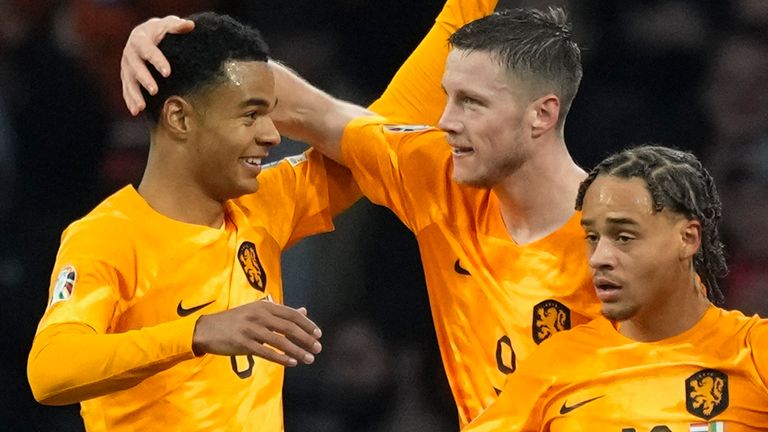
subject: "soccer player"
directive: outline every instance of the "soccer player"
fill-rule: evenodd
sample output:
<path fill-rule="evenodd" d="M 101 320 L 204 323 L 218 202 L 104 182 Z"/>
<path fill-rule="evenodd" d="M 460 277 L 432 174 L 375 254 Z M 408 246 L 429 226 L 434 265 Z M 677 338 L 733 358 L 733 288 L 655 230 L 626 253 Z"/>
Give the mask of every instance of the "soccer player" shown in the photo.
<path fill-rule="evenodd" d="M 300 238 L 333 229 L 331 219 L 360 197 L 348 171 L 314 151 L 265 169 L 260 162 L 281 139 L 269 115 L 276 103 L 274 80 L 266 45 L 258 32 L 225 16 L 208 13 L 191 17 L 197 26 L 189 35 L 166 38 L 162 45 L 176 73 L 164 81 L 162 91 L 148 98 L 148 114 L 153 122 L 150 152 L 144 177 L 137 189 L 127 186 L 105 200 L 82 219 L 71 224 L 63 234 L 50 289 L 50 302 L 40 323 L 29 355 L 28 376 L 36 400 L 52 406 L 80 402 L 88 431 L 187 430 L 282 430 L 282 384 L 284 367 L 311 363 L 321 349 L 319 328 L 307 318 L 307 311 L 282 305 L 280 253 Z"/>
<path fill-rule="evenodd" d="M 263 135 L 257 158 L 241 162 L 256 162 L 276 140 L 267 117 L 274 101 L 268 86 L 258 87 L 272 73 L 236 63 L 196 63 L 202 47 L 195 41 L 176 38 L 161 45 L 164 50 L 175 50 L 164 66 L 175 70 L 172 78 L 153 77 L 165 86 L 160 94 L 148 98 L 150 115 L 159 119 L 167 99 L 189 109 L 206 110 L 208 121 L 187 141 L 197 145 L 186 150 L 177 141 L 188 134 L 178 130 L 179 110 L 173 111 L 176 126 L 168 128 L 157 122 L 147 171 L 164 187 L 150 201 L 145 188 L 123 190 L 66 231 L 55 269 L 51 303 L 38 330 L 29 365 L 30 382 L 37 399 L 50 404 L 71 403 L 86 399 L 82 410 L 89 430 L 134 430 L 201 429 L 280 430 L 282 369 L 251 355 L 210 356 L 189 345 L 203 322 L 247 347 L 219 347 L 219 350 L 253 352 L 284 365 L 311 361 L 317 345 L 299 332 L 313 350 L 308 354 L 291 339 L 282 342 L 283 331 L 271 332 L 276 327 L 295 327 L 285 320 L 296 321 L 316 339 L 315 326 L 299 313 L 273 303 L 258 302 L 233 310 L 231 325 L 215 315 L 201 315 L 268 297 L 279 304 L 281 297 L 279 251 L 302 237 L 331 229 L 329 217 L 344 209 L 360 196 L 347 171 L 313 151 L 265 170 L 258 176 L 259 191 L 209 207 L 223 211 L 223 223 L 208 229 L 187 217 L 201 212 L 191 199 L 226 186 L 229 171 L 208 140 L 214 138 L 225 144 L 242 138 L 234 126 L 252 119 Z M 423 61 L 408 61 L 376 104 L 377 109 L 414 122 L 435 122 L 443 104 L 428 98 L 402 73 L 430 73 Z M 462 2 L 450 0 L 418 50 L 423 56 L 444 45 L 446 36 L 466 22 L 491 12 L 496 1 Z M 226 19 L 221 30 L 212 31 L 210 21 L 170 19 L 150 21 L 161 26 L 178 24 L 185 32 L 202 25 L 197 36 L 212 35 L 218 53 L 228 53 L 230 40 L 239 43 L 239 50 L 249 55 L 266 47 L 249 29 L 244 37 Z M 215 82 L 182 98 L 176 94 L 177 87 L 203 73 Z M 49 366 L 71 350 L 90 353 L 62 369 Z M 261 94 L 232 92 L 245 84 L 257 87 Z M 265 341 L 285 354 L 265 349 L 258 342 Z M 427 66 L 441 70 L 444 57 Z M 259 168 L 244 166 L 254 177 Z M 249 333 L 239 338 L 234 330 Z M 266 60 L 266 51 L 257 58 Z"/>
<path fill-rule="evenodd" d="M 600 314 L 586 263 L 579 213 L 572 210 L 579 184 L 587 175 L 570 157 L 563 138 L 565 118 L 578 87 L 582 73 L 579 48 L 573 41 L 563 10 L 518 9 L 481 18 L 450 34 L 450 46 L 444 41 L 417 49 L 396 78 L 407 80 L 425 101 L 438 101 L 445 106 L 437 129 L 425 126 L 392 124 L 410 119 L 361 115 L 360 108 L 333 98 L 312 87 L 283 68 L 275 67 L 280 105 L 274 115 L 281 133 L 307 142 L 350 168 L 363 192 L 371 201 L 389 207 L 416 234 L 427 281 L 431 307 L 442 357 L 458 409 L 461 426 L 465 426 L 495 400 L 506 378 L 535 346 L 554 334 Z M 141 108 L 137 81 L 147 88 L 155 88 L 142 62 L 123 60 L 124 97 L 131 111 Z M 150 37 L 128 42 L 127 57 L 148 59 L 158 67 L 160 53 L 149 46 L 163 29 L 142 28 Z M 371 109 L 391 117 L 374 104 Z"/>
<path fill-rule="evenodd" d="M 602 304 L 602 317 L 552 338 L 536 350 L 514 375 L 510 376 L 501 397 L 473 423 L 469 431 L 619 431 L 626 432 L 701 431 L 768 431 L 768 321 L 715 307 L 711 302 L 721 297 L 716 279 L 726 273 L 719 233 L 721 206 L 712 178 L 693 154 L 657 146 L 642 146 L 617 153 L 598 164 L 582 184 L 575 206 L 582 209 L 581 224 L 584 230 L 595 289 Z"/>

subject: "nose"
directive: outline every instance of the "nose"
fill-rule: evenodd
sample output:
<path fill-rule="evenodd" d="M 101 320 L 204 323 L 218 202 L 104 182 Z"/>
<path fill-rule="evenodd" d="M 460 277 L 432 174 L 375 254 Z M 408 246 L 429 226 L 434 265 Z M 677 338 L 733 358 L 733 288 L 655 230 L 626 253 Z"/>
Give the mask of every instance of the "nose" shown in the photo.
<path fill-rule="evenodd" d="M 449 99 L 447 102 L 438 124 L 439 128 L 448 133 L 453 134 L 459 133 L 462 131 L 463 127 L 462 123 L 458 120 L 457 109 L 454 103 Z"/>
<path fill-rule="evenodd" d="M 589 255 L 589 265 L 593 270 L 604 269 L 602 270 L 613 269 L 615 265 L 615 258 L 614 249 L 609 240 L 602 238 L 590 246 Z"/>
<path fill-rule="evenodd" d="M 257 142 L 261 145 L 268 146 L 274 146 L 279 144 L 281 140 L 281 137 L 272 119 L 267 116 L 263 116 L 264 124 L 262 128 L 259 128 L 259 133 L 256 138 Z"/>

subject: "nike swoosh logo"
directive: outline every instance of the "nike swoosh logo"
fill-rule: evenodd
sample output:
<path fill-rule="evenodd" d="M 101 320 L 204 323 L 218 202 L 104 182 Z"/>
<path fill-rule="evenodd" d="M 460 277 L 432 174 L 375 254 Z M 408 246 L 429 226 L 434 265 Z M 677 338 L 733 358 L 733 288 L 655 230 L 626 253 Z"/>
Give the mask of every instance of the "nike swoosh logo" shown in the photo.
<path fill-rule="evenodd" d="M 567 407 L 567 400 L 564 402 L 559 411 L 561 415 L 564 415 L 591 402 L 604 397 L 603 395 L 592 398 L 583 401 Z"/>
<path fill-rule="evenodd" d="M 200 310 L 213 303 L 213 299 L 212 301 L 196 306 L 189 308 L 183 308 L 181 300 L 177 307 L 177 313 L 180 317 L 184 317 L 192 314 Z"/>
<path fill-rule="evenodd" d="M 469 271 L 462 267 L 460 263 L 460 259 L 455 260 L 454 268 L 455 272 L 462 275 L 466 275 L 468 276 L 472 274 Z"/>

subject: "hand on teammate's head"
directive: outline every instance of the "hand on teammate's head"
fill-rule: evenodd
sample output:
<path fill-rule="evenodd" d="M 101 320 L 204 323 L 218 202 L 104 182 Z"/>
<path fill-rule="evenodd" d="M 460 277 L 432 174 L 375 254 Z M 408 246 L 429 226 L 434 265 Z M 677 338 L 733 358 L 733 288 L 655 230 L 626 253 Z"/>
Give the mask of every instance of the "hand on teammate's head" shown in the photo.
<path fill-rule="evenodd" d="M 194 29 L 194 22 L 171 15 L 163 18 L 152 18 L 133 29 L 125 46 L 121 60 L 121 70 L 120 74 L 122 83 L 123 97 L 127 107 L 133 116 L 137 115 L 145 108 L 146 103 L 139 88 L 144 87 L 150 94 L 155 94 L 158 87 L 148 68 L 147 62 L 165 77 L 171 74 L 171 66 L 157 46 L 162 41 L 166 34 L 177 34 L 188 33 Z"/>

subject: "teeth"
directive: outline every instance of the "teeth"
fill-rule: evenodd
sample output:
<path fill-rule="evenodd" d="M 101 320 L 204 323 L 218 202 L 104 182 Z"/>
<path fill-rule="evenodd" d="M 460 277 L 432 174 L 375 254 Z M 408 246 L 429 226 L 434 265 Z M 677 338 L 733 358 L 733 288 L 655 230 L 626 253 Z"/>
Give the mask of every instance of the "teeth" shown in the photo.
<path fill-rule="evenodd" d="M 257 165 L 261 165 L 262 161 L 262 159 L 261 158 L 249 157 L 248 158 L 244 158 L 245 162 L 249 164 Z"/>

